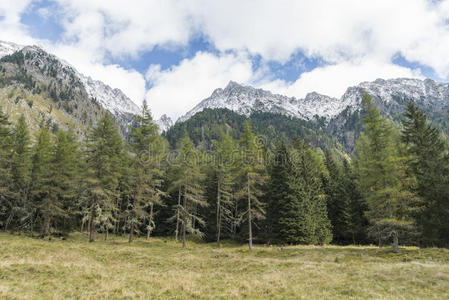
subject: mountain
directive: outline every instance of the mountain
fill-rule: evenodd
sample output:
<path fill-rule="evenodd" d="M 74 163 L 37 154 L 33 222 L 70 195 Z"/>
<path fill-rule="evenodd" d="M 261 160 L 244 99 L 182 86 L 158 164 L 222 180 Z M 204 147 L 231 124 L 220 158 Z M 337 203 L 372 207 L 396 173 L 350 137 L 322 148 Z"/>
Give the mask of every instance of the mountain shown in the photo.
<path fill-rule="evenodd" d="M 163 114 L 159 119 L 154 122 L 159 126 L 159 131 L 161 132 L 165 132 L 174 125 L 172 119 L 165 114 Z"/>
<path fill-rule="evenodd" d="M 249 86 L 244 86 L 232 81 L 223 89 L 219 88 L 214 91 L 211 96 L 202 101 L 190 111 L 179 119 L 178 122 L 184 122 L 199 112 L 208 109 L 225 108 L 248 117 L 255 112 L 262 112 L 279 114 L 291 117 L 314 122 L 319 126 L 338 139 L 347 151 L 351 152 L 354 148 L 356 140 L 361 130 L 359 121 L 362 116 L 361 103 L 364 92 L 370 94 L 382 113 L 394 121 L 398 122 L 408 102 L 413 101 L 427 113 L 431 121 L 449 135 L 449 83 L 438 83 L 430 79 L 426 80 L 403 78 L 385 80 L 379 79 L 372 82 L 363 82 L 356 86 L 347 88 L 346 92 L 338 99 L 312 92 L 306 95 L 305 99 L 299 99 L 276 94 Z"/>
<path fill-rule="evenodd" d="M 140 110 L 123 92 L 82 74 L 69 64 L 37 46 L 22 46 L 7 42 L 0 42 L 0 106 L 4 107 L 13 119 L 24 113 L 29 117 L 32 129 L 37 128 L 39 123 L 46 122 L 58 126 L 67 127 L 74 124 L 78 131 L 92 125 L 105 113 L 109 112 L 116 121 L 124 135 L 126 133 L 129 125 Z"/>
<path fill-rule="evenodd" d="M 253 111 L 277 113 L 306 120 L 314 119 L 317 116 L 329 119 L 337 115 L 352 103 L 349 102 L 319 94 L 315 92 L 310 93 L 303 99 L 299 99 L 271 93 L 271 92 L 249 86 L 244 86 L 230 80 L 228 85 L 223 89 L 219 88 L 214 91 L 210 97 L 205 99 L 178 120 L 180 122 L 184 121 L 205 108 L 226 108 L 248 117 Z"/>

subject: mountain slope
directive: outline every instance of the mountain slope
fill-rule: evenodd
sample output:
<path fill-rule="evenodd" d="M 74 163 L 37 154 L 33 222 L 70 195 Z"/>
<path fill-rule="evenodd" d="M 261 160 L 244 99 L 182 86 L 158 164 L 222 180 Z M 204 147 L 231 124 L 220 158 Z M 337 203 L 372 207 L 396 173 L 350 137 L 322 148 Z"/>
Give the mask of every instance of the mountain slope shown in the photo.
<path fill-rule="evenodd" d="M 315 122 L 300 119 L 276 113 L 262 112 L 253 112 L 248 117 L 225 108 L 210 109 L 206 108 L 184 122 L 178 122 L 164 133 L 165 136 L 172 147 L 176 147 L 176 143 L 182 138 L 185 132 L 188 132 L 190 137 L 196 145 L 201 145 L 206 149 L 210 149 L 214 147 L 214 141 L 219 140 L 220 136 L 222 130 L 226 130 L 234 139 L 239 139 L 241 134 L 244 130 L 244 123 L 248 120 L 253 130 L 258 136 L 258 141 L 263 143 L 265 146 L 272 147 L 275 142 L 283 137 L 292 138 L 296 136 L 309 142 L 318 147 L 343 153 L 344 151 L 338 141 L 319 125 Z"/>
<path fill-rule="evenodd" d="M 36 46 L 22 46 L 0 41 L 0 106 L 5 107 L 8 113 L 12 114 L 13 119 L 23 113 L 29 115 L 32 128 L 37 127 L 39 122 L 47 122 L 64 127 L 71 125 L 85 127 L 93 125 L 107 111 L 112 115 L 121 129 L 122 133 L 126 134 L 127 129 L 135 114 L 139 113 L 139 107 L 118 89 L 113 89 L 100 81 L 96 81 L 80 73 L 66 62 Z"/>
<path fill-rule="evenodd" d="M 239 114 L 248 116 L 255 112 L 263 112 L 274 113 L 315 122 L 329 133 L 337 138 L 348 151 L 352 151 L 360 131 L 361 105 L 363 94 L 367 93 L 371 95 L 383 114 L 395 121 L 399 121 L 407 103 L 413 101 L 429 114 L 429 119 L 442 129 L 445 133 L 449 135 L 449 83 L 438 83 L 429 79 L 425 80 L 402 78 L 388 80 L 378 79 L 372 82 L 365 82 L 353 87 L 349 87 L 339 99 L 330 97 L 313 92 L 306 95 L 305 99 L 300 99 L 273 94 L 270 92 L 248 86 L 243 86 L 232 81 L 223 89 L 216 89 L 209 98 L 205 99 L 177 121 L 184 122 L 199 112 L 205 109 L 227 108 Z"/>

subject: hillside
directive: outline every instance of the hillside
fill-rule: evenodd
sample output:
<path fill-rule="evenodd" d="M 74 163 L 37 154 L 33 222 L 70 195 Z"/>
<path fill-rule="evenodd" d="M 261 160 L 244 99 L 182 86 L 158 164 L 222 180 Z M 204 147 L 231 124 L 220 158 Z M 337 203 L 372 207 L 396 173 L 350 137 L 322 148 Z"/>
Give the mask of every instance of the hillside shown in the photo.
<path fill-rule="evenodd" d="M 196 145 L 204 143 L 207 148 L 212 147 L 212 142 L 218 140 L 220 136 L 220 130 L 225 128 L 234 139 L 238 139 L 243 131 L 244 127 L 244 123 L 248 120 L 255 133 L 264 139 L 267 145 L 274 144 L 276 140 L 292 138 L 296 136 L 300 138 L 308 141 L 314 145 L 323 149 L 334 149 L 341 152 L 343 149 L 337 140 L 330 135 L 320 126 L 315 122 L 300 119 L 283 115 L 279 113 L 259 112 L 252 112 L 248 117 L 225 108 L 221 109 L 210 109 L 206 108 L 184 122 L 178 122 L 167 130 L 164 134 L 172 147 L 176 147 L 176 143 L 181 139 L 186 131 Z"/>
<path fill-rule="evenodd" d="M 139 113 L 139 108 L 118 89 L 113 89 L 101 82 L 93 80 L 89 77 L 82 75 L 66 62 L 36 46 L 21 46 L 10 43 L 0 42 L 0 105 L 11 117 L 14 122 L 21 114 L 25 115 L 33 132 L 44 122 L 54 129 L 73 127 L 79 134 L 83 134 L 88 127 L 94 125 L 105 114 L 110 114 L 115 119 L 123 134 L 126 134 L 129 125 L 135 114 Z"/>

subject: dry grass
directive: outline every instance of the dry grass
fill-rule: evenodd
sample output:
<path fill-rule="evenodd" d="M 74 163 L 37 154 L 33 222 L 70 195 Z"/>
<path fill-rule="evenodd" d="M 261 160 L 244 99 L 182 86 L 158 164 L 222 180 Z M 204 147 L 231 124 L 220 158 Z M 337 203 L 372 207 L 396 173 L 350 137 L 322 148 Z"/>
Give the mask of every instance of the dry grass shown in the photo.
<path fill-rule="evenodd" d="M 250 253 L 245 246 L 227 244 L 217 250 L 214 244 L 202 244 L 190 242 L 187 249 L 181 249 L 180 244 L 168 239 L 138 240 L 130 246 L 125 238 L 112 238 L 109 242 L 99 241 L 89 244 L 83 236 L 74 234 L 67 240 L 40 240 L 0 233 L 0 299 L 60 299 L 64 298 L 91 299 L 129 299 L 133 298 L 152 299 L 220 299 L 239 298 L 262 299 L 421 299 L 449 299 L 449 251 L 442 249 L 429 249 L 407 248 L 395 255 L 388 249 L 379 249 L 372 247 L 341 247 L 333 246 L 323 247 L 303 246 L 287 247 L 282 252 L 279 248 L 260 246 Z"/>

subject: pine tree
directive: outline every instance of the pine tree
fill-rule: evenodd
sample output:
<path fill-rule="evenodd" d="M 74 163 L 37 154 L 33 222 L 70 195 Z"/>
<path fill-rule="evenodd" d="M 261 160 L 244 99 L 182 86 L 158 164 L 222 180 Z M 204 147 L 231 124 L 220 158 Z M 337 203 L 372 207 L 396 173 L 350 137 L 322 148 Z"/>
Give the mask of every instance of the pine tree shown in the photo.
<path fill-rule="evenodd" d="M 449 237 L 447 233 L 447 228 L 449 228 L 449 193 L 447 189 L 449 182 L 449 162 L 444 141 L 442 140 L 440 131 L 428 123 L 426 115 L 413 103 L 409 103 L 404 114 L 402 137 L 407 146 L 407 151 L 410 155 L 408 161 L 408 165 L 410 168 L 410 176 L 416 177 L 416 185 L 413 190 L 417 193 L 422 202 L 416 208 L 415 216 L 422 233 L 422 239 L 425 244 L 430 245 L 442 246 L 449 245 Z"/>
<path fill-rule="evenodd" d="M 364 131 L 357 142 L 356 149 L 356 163 L 360 189 L 368 207 L 367 216 L 371 225 L 371 235 L 376 236 L 380 245 L 383 239 L 392 238 L 394 251 L 398 252 L 398 242 L 399 236 L 411 230 L 413 225 L 409 217 L 408 200 L 413 197 L 404 185 L 403 179 L 405 175 L 402 168 L 403 162 L 399 152 L 399 137 L 397 132 L 387 120 L 381 116 L 379 110 L 375 108 L 369 95 L 365 94 L 363 98 L 363 106 L 366 111 L 366 115 L 363 121 Z"/>
<path fill-rule="evenodd" d="M 264 158 L 264 145 L 260 145 L 258 138 L 254 135 L 248 122 L 246 122 L 244 132 L 241 137 L 240 144 L 242 151 L 243 162 L 241 170 L 241 186 L 240 190 L 236 195 L 240 198 L 246 200 L 246 210 L 241 214 L 240 219 L 245 219 L 248 226 L 248 245 L 251 252 L 253 248 L 253 231 L 252 227 L 254 222 L 265 218 L 265 205 L 261 200 L 263 193 L 262 186 L 265 184 L 267 177 L 265 173 Z"/>
<path fill-rule="evenodd" d="M 90 210 L 89 215 L 89 241 L 93 243 L 97 216 L 102 222 L 105 229 L 106 238 L 113 212 L 115 200 L 119 197 L 118 188 L 118 180 L 120 173 L 120 159 L 123 148 L 122 140 L 117 128 L 109 117 L 107 116 L 100 120 L 96 128 L 91 131 L 88 137 L 87 146 L 88 181 L 90 196 L 89 206 Z"/>

